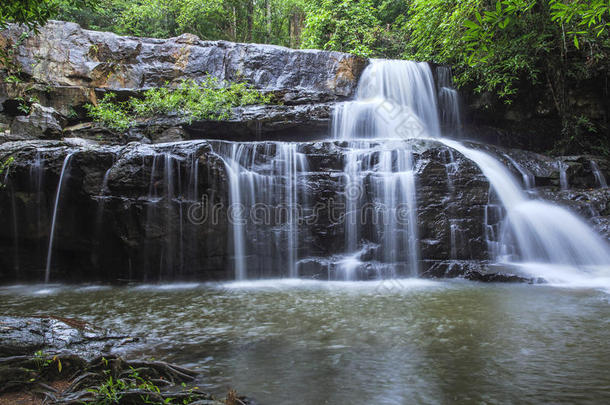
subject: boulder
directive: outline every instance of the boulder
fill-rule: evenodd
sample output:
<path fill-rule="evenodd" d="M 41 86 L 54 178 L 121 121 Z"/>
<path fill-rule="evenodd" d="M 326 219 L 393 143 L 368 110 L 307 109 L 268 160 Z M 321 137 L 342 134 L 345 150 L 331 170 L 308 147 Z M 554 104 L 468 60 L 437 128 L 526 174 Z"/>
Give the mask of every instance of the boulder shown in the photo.
<path fill-rule="evenodd" d="M 113 332 L 104 330 L 95 326 L 79 320 L 49 316 L 41 317 L 22 317 L 0 316 L 0 357 L 19 356 L 26 356 L 33 355 L 37 352 L 49 354 L 68 353 L 90 359 L 98 356 L 103 353 L 109 353 L 119 346 L 135 341 L 134 338 Z"/>
<path fill-rule="evenodd" d="M 18 116 L 14 119 L 10 128 L 11 134 L 25 139 L 58 139 L 62 134 L 62 125 L 65 125 L 66 119 L 52 107 L 46 107 L 34 102 L 31 106 L 28 116 Z"/>

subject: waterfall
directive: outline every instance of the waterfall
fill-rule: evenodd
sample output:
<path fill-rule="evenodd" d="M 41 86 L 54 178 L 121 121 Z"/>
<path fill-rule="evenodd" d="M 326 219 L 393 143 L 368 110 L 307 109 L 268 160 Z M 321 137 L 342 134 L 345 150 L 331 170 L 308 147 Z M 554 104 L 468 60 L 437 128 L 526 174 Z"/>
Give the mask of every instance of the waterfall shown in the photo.
<path fill-rule="evenodd" d="M 373 138 L 384 144 L 384 139 L 423 137 L 435 140 L 457 151 L 477 165 L 488 180 L 501 206 L 491 203 L 485 210 L 485 231 L 491 255 L 494 259 L 511 263 L 545 263 L 571 266 L 582 271 L 589 271 L 597 266 L 606 268 L 610 262 L 610 251 L 606 242 L 583 221 L 567 210 L 548 202 L 530 199 L 509 171 L 499 160 L 484 152 L 465 146 L 457 141 L 439 137 L 439 120 L 432 76 L 428 65 L 407 61 L 373 61 L 363 73 L 355 100 L 341 104 L 335 111 L 332 131 L 335 138 L 349 140 L 361 138 Z M 396 193 L 407 195 L 406 200 L 411 211 L 416 211 L 415 187 L 406 183 L 414 184 L 412 166 L 395 164 L 409 147 L 394 143 L 391 147 L 393 157 L 387 152 L 380 153 L 375 166 L 360 164 L 358 156 L 367 152 L 350 153 L 345 169 L 350 185 L 354 178 L 362 177 L 371 172 L 378 178 L 376 196 L 388 207 L 395 207 L 399 200 Z M 386 260 L 393 262 L 400 242 L 399 234 L 390 221 L 385 233 L 381 241 Z M 444 111 L 457 111 L 457 98 L 447 97 L 442 91 L 450 82 L 445 71 L 441 70 L 439 78 L 442 82 L 440 95 Z M 534 187 L 533 177 L 506 154 L 511 164 L 521 173 L 526 190 Z M 359 229 L 349 224 L 346 250 L 353 253 Z M 456 257 L 457 227 L 451 223 L 452 257 Z M 560 163 L 562 189 L 567 188 L 566 166 Z M 360 200 L 348 201 L 350 219 Z M 592 162 L 591 166 L 600 184 L 604 184 L 600 177 L 601 173 Z M 417 225 L 409 227 L 410 240 L 415 240 Z M 414 260 L 418 256 L 410 249 L 410 267 L 416 268 Z M 347 146 L 356 148 L 355 141 L 350 141 Z M 403 186 L 397 187 L 396 179 Z M 455 126 L 460 121 L 453 119 Z M 492 218 L 501 218 L 495 223 Z M 446 102 L 455 105 L 447 107 Z"/>
<path fill-rule="evenodd" d="M 67 154 L 63 162 L 54 202 L 54 205 L 52 219 L 47 256 L 45 275 L 45 283 L 48 283 L 50 280 L 50 276 L 52 259 L 52 255 L 54 240 L 58 211 L 61 195 L 62 189 L 64 186 L 66 175 L 69 170 L 69 166 L 74 152 L 72 152 Z"/>
<path fill-rule="evenodd" d="M 515 168 L 521 174 L 526 191 L 527 190 L 532 190 L 535 186 L 535 179 L 533 175 L 519 164 L 511 157 L 507 154 L 504 154 L 504 156 Z"/>
<path fill-rule="evenodd" d="M 367 208 L 375 207 L 372 242 L 379 244 L 375 259 L 381 263 L 380 268 L 391 266 L 390 275 L 400 275 L 417 276 L 420 271 L 416 186 L 412 151 L 403 144 L 399 139 L 440 135 L 440 126 L 436 100 L 436 90 L 432 73 L 428 64 L 406 61 L 388 61 L 374 60 L 365 70 L 359 82 L 356 99 L 339 105 L 334 111 L 332 131 L 335 139 L 348 140 L 344 171 L 347 179 L 345 193 L 346 202 L 345 247 L 347 253 L 352 254 L 363 248 L 357 244 L 367 225 Z M 349 256 L 346 264 L 351 268 L 355 266 L 354 258 Z M 363 195 L 366 189 L 372 190 L 369 196 Z M 362 139 L 373 138 L 375 143 Z"/>
<path fill-rule="evenodd" d="M 369 237 L 370 241 L 378 245 L 375 256 L 381 268 L 391 265 L 395 268 L 406 262 L 408 267 L 400 274 L 414 276 L 419 273 L 419 253 L 416 208 L 416 185 L 412 152 L 398 141 L 372 142 L 364 140 L 356 140 L 347 143 L 344 173 L 346 178 L 345 189 L 346 210 L 345 214 L 345 232 L 346 238 L 345 251 L 348 256 L 363 250 L 363 246 L 358 245 L 365 230 Z M 353 268 L 355 261 L 350 259 L 346 263 Z M 352 259 L 358 258 L 357 254 Z"/>
<path fill-rule="evenodd" d="M 564 191 L 569 189 L 569 182 L 567 173 L 568 165 L 563 162 L 559 161 L 558 163 L 558 167 L 560 175 L 560 188 L 563 192 Z"/>
<path fill-rule="evenodd" d="M 11 200 L 12 229 L 14 245 L 13 268 L 16 274 L 20 273 L 19 272 L 19 243 L 18 220 L 18 214 L 15 193 L 12 183 L 9 180 L 10 168 L 5 172 L 3 181 L 0 186 L 8 187 Z"/>
<path fill-rule="evenodd" d="M 186 220 L 183 214 L 184 209 L 182 201 L 186 198 L 191 203 L 197 203 L 197 197 L 196 191 L 189 190 L 186 197 L 183 191 L 182 171 L 182 164 L 194 164 L 193 153 L 186 157 L 180 156 L 169 151 L 153 152 L 150 170 L 150 178 L 146 213 L 147 243 L 159 249 L 159 277 L 166 277 L 182 273 L 185 259 L 184 230 Z M 197 183 L 191 176 L 197 177 L 197 168 L 190 168 L 187 180 L 189 186 L 196 189 Z M 172 144 L 162 145 L 162 149 L 169 148 Z"/>
<path fill-rule="evenodd" d="M 403 138 L 421 136 L 425 134 L 435 136 L 441 133 L 437 108 L 436 93 L 432 71 L 427 63 L 395 60 L 387 61 L 373 60 L 363 73 L 358 85 L 356 100 L 338 105 L 333 114 L 333 137 L 337 139 L 380 138 Z"/>
<path fill-rule="evenodd" d="M 456 150 L 477 164 L 489 181 L 507 212 L 503 224 L 499 241 L 505 255 L 513 244 L 515 249 L 510 260 L 520 262 L 536 262 L 566 265 L 583 268 L 590 266 L 603 266 L 610 263 L 610 253 L 606 243 L 579 218 L 567 210 L 548 202 L 528 199 L 508 170 L 497 160 L 485 153 L 464 146 L 458 142 L 441 138 L 439 141 Z"/>
<path fill-rule="evenodd" d="M 605 178 L 603 174 L 594 160 L 591 160 L 590 163 L 591 169 L 598 184 L 601 188 L 607 188 L 608 186 Z"/>
<path fill-rule="evenodd" d="M 459 94 L 457 90 L 453 86 L 453 84 L 451 68 L 444 66 L 440 66 L 436 68 L 437 75 L 438 97 L 438 104 L 440 115 L 440 120 L 443 131 L 449 135 L 457 136 L 461 135 L 462 127 Z"/>
<path fill-rule="evenodd" d="M 224 160 L 229 182 L 229 203 L 228 214 L 232 237 L 232 244 L 235 278 L 241 280 L 269 274 L 274 269 L 279 269 L 284 277 L 298 277 L 297 264 L 299 254 L 299 223 L 303 216 L 305 200 L 301 187 L 301 178 L 306 177 L 308 165 L 305 155 L 298 151 L 298 144 L 285 142 L 261 142 L 247 143 L 217 142 L 213 145 L 215 152 Z"/>

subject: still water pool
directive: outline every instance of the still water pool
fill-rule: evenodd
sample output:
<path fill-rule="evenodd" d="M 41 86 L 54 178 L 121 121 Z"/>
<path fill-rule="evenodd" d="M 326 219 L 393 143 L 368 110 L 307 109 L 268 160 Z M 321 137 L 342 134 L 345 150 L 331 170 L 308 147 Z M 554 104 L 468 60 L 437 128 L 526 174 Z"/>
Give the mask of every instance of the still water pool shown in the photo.
<path fill-rule="evenodd" d="M 80 318 L 101 326 L 145 337 L 144 343 L 128 355 L 175 362 L 201 371 L 200 387 L 223 394 L 231 387 L 265 405 L 288 404 L 541 403 L 610 403 L 610 296 L 608 292 L 585 288 L 560 288 L 547 285 L 481 284 L 462 281 L 430 281 L 412 279 L 375 282 L 322 282 L 291 280 L 216 284 L 179 284 L 120 287 L 73 286 L 13 286 L 0 288 L 0 313 L 8 315 L 52 315 Z"/>

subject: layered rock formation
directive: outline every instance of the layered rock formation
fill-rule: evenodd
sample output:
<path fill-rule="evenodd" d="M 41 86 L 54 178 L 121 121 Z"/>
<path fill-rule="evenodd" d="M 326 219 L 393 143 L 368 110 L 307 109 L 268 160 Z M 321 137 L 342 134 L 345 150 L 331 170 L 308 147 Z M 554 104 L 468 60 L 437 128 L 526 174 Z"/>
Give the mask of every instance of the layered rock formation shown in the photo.
<path fill-rule="evenodd" d="M 47 254 L 56 194 L 63 165 L 70 155 L 58 204 L 54 249 L 50 267 L 52 280 L 153 281 L 183 279 L 230 279 L 234 276 L 229 213 L 229 188 L 226 160 L 215 151 L 218 141 L 193 141 L 154 145 L 131 143 L 125 146 L 107 146 L 75 139 L 61 141 L 25 141 L 0 144 L 0 161 L 11 155 L 16 159 L 10 169 L 6 188 L 0 195 L 0 228 L 2 280 L 43 280 L 48 258 Z M 434 142 L 413 141 L 417 183 L 417 212 L 423 272 L 429 276 L 456 276 L 471 270 L 481 270 L 488 259 L 484 227 L 496 225 L 500 218 L 490 214 L 495 200 L 489 194 L 489 184 L 476 166 L 458 154 Z M 345 209 L 345 182 L 342 173 L 345 162 L 345 146 L 341 141 L 301 142 L 296 148 L 307 157 L 309 171 L 302 178 L 309 200 L 322 207 L 312 223 L 300 227 L 298 237 L 299 274 L 310 277 L 327 278 L 333 259 L 345 249 L 345 225 L 332 209 Z M 495 155 L 512 157 L 539 169 L 533 179 L 549 186 L 537 190 L 544 196 L 573 207 L 584 216 L 593 217 L 601 230 L 607 229 L 609 189 L 557 192 L 558 173 L 552 161 L 528 153 L 493 148 Z M 274 270 L 269 268 L 262 276 L 272 276 Z M 272 150 L 275 145 L 271 142 L 266 148 Z M 364 234 L 373 232 L 365 226 Z M 249 260 L 257 260 L 254 252 Z"/>
<path fill-rule="evenodd" d="M 85 30 L 73 23 L 51 22 L 36 36 L 19 41 L 21 30 L 13 26 L 0 34 L 1 45 L 13 47 L 23 83 L 0 83 L 0 125 L 10 130 L 0 137 L 0 163 L 11 156 L 15 160 L 2 180 L 7 185 L 0 193 L 0 281 L 43 281 L 47 272 L 52 280 L 81 281 L 153 281 L 186 279 L 209 280 L 234 278 L 229 212 L 230 188 L 227 158 L 218 152 L 218 146 L 229 139 L 247 142 L 246 147 L 260 149 L 260 161 L 274 160 L 264 152 L 276 148 L 275 140 L 298 140 L 297 151 L 305 156 L 309 170 L 300 177 L 309 200 L 323 206 L 315 222 L 298 230 L 298 269 L 301 276 L 326 278 L 333 269 L 333 261 L 345 250 L 345 225 L 332 220 L 332 205 L 345 203 L 344 167 L 348 147 L 345 142 L 326 140 L 333 104 L 351 97 L 367 60 L 335 52 L 292 50 L 274 46 L 201 41 L 189 34 L 166 40 L 125 37 Z M 472 279 L 492 281 L 500 279 L 480 275 L 488 263 L 489 230 L 497 231 L 502 212 L 479 168 L 459 154 L 433 141 L 412 141 L 417 189 L 417 216 L 422 276 L 451 277 L 469 274 Z M 82 107 L 110 89 L 124 96 L 137 94 L 150 87 L 198 78 L 208 74 L 227 80 L 245 80 L 264 92 L 273 92 L 284 104 L 237 108 L 230 120 L 186 123 L 175 117 L 156 117 L 124 133 L 116 133 L 87 121 Z M 551 157 L 518 150 L 476 145 L 501 159 L 534 193 L 570 207 L 591 221 L 603 233 L 609 235 L 610 191 L 600 187 L 595 171 L 610 179 L 610 163 L 595 156 Z M 39 99 L 26 112 L 19 109 L 25 95 Z M 52 255 L 48 255 L 54 213 L 56 222 Z M 359 270 L 362 278 L 374 276 L 374 269 L 365 266 Z M 205 222 L 196 219 L 203 206 L 208 210 Z M 376 254 L 373 243 L 362 259 Z M 374 230 L 363 227 L 364 240 Z M 273 276 L 271 270 L 251 276 Z M 560 191 L 566 180 L 572 189 Z M 57 200 L 62 170 L 65 175 Z"/>
<path fill-rule="evenodd" d="M 261 135 L 290 137 L 308 132 L 324 131 L 329 121 L 329 102 L 345 99 L 353 94 L 361 72 L 368 62 L 364 59 L 343 53 L 307 50 L 294 50 L 278 46 L 232 43 L 221 41 L 201 41 L 195 36 L 187 34 L 165 40 L 145 38 L 123 37 L 110 33 L 83 30 L 77 24 L 51 21 L 36 34 L 22 40 L 23 28 L 14 25 L 0 34 L 0 46 L 13 50 L 16 76 L 22 77 L 23 82 L 3 81 L 0 85 L 0 104 L 4 113 L 17 114 L 18 98 L 34 98 L 44 105 L 53 108 L 73 122 L 84 117 L 83 105 L 95 102 L 102 93 L 112 90 L 125 95 L 133 95 L 150 88 L 168 84 L 173 86 L 186 79 L 200 79 L 208 75 L 227 81 L 246 81 L 261 91 L 274 94 L 283 105 L 241 109 L 229 122 L 196 123 L 191 134 L 190 127 L 183 122 L 172 121 L 161 123 L 164 129 L 175 126 L 187 127 L 183 138 L 225 136 L 229 132 L 244 139 L 251 139 Z M 16 132 L 30 138 L 32 133 Z"/>

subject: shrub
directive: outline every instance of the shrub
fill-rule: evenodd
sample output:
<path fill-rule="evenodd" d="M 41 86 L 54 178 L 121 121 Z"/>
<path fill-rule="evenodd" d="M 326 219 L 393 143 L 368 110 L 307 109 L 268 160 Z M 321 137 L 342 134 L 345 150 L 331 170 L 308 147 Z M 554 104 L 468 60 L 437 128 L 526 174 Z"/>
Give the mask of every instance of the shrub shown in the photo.
<path fill-rule="evenodd" d="M 115 130 L 124 131 L 135 125 L 138 118 L 142 119 L 149 118 L 159 115 L 168 115 L 175 114 L 191 122 L 195 120 L 221 120 L 231 118 L 233 107 L 256 104 L 268 104 L 272 102 L 273 95 L 265 95 L 245 83 L 232 83 L 219 80 L 213 77 L 208 77 L 200 83 L 190 80 L 182 81 L 176 89 L 166 86 L 146 90 L 142 98 L 132 97 L 126 101 L 116 101 L 116 93 L 108 93 L 95 105 L 90 104 L 86 106 L 90 116 L 97 122 Z"/>

